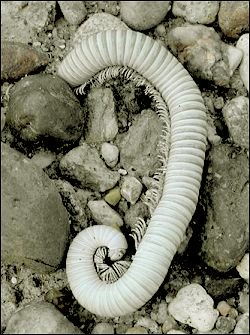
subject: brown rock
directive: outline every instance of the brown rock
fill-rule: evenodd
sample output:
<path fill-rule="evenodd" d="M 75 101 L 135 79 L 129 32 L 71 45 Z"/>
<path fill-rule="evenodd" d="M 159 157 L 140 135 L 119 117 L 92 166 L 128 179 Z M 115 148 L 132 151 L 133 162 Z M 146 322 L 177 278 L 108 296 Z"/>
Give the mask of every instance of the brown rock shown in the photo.
<path fill-rule="evenodd" d="M 48 64 L 49 59 L 46 53 L 39 51 L 34 48 L 23 43 L 15 42 L 3 41 L 1 44 L 1 79 L 5 80 L 12 79 L 17 79 L 26 75 L 34 71 L 40 67 Z"/>

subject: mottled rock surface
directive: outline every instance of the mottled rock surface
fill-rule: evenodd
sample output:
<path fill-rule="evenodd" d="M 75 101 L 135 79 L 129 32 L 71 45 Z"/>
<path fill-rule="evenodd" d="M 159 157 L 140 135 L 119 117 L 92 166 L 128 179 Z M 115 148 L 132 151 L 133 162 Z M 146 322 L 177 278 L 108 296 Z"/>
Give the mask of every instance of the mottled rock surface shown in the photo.
<path fill-rule="evenodd" d="M 1 177 L 2 187 L 2 200 L 1 204 L 2 208 L 1 224 L 2 232 L 2 238 L 1 249 L 3 262 L 9 264 L 25 264 L 36 271 L 41 272 L 53 271 L 61 262 L 64 255 L 69 231 L 68 216 L 66 210 L 62 204 L 61 199 L 54 185 L 45 173 L 38 167 L 22 154 L 2 143 Z"/>
<path fill-rule="evenodd" d="M 58 3 L 63 14 L 65 19 L 71 24 L 76 25 L 80 24 L 85 18 L 87 14 L 86 7 L 85 9 L 84 1 L 58 1 Z"/>
<path fill-rule="evenodd" d="M 115 227 L 119 227 L 123 225 L 123 221 L 119 214 L 114 210 L 103 200 L 93 200 L 88 202 L 88 206 L 91 212 L 92 216 L 96 223 Z"/>
<path fill-rule="evenodd" d="M 239 70 L 241 78 L 244 84 L 248 91 L 249 93 L 249 34 L 243 34 L 239 39 L 237 42 L 236 47 L 243 51 L 243 58 L 240 65 Z"/>

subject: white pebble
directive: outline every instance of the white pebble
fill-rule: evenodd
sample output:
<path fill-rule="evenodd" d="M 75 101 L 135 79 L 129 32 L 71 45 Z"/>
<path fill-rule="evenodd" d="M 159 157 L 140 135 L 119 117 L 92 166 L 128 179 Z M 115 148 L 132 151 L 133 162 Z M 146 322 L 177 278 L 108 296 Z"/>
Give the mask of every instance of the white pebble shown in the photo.
<path fill-rule="evenodd" d="M 149 329 L 151 333 L 156 334 L 160 334 L 162 333 L 159 326 L 158 325 L 155 321 L 150 318 L 146 317 L 142 317 L 136 322 L 135 326 L 141 326 Z"/>
<path fill-rule="evenodd" d="M 114 328 L 111 324 L 104 322 L 100 323 L 99 323 L 95 325 L 92 331 L 92 334 L 114 334 Z"/>
<path fill-rule="evenodd" d="M 124 198 L 129 202 L 134 205 L 139 198 L 142 190 L 142 184 L 135 177 L 131 176 L 125 176 L 121 188 L 121 193 Z"/>
<path fill-rule="evenodd" d="M 128 172 L 124 169 L 119 169 L 118 172 L 119 174 L 124 176 L 128 174 Z"/>
<path fill-rule="evenodd" d="M 230 74 L 230 76 L 232 76 L 234 72 L 238 67 L 240 64 L 243 57 L 243 51 L 231 45 L 227 44 L 224 43 L 226 54 L 228 58 Z"/>
<path fill-rule="evenodd" d="M 239 272 L 240 276 L 248 282 L 249 280 L 249 253 L 246 253 L 240 262 L 236 267 L 237 271 Z"/>
<path fill-rule="evenodd" d="M 110 167 L 114 167 L 117 163 L 118 162 L 119 150 L 115 145 L 106 142 L 102 144 L 101 150 L 101 154 L 106 164 Z"/>
<path fill-rule="evenodd" d="M 243 34 L 239 39 L 236 45 L 236 47 L 242 50 L 243 52 L 243 57 L 239 70 L 241 78 L 244 84 L 248 91 L 249 93 L 249 33 L 245 34 Z"/>
<path fill-rule="evenodd" d="M 247 293 L 243 291 L 244 292 L 240 292 L 239 297 L 239 303 L 238 310 L 242 313 L 249 313 L 249 294 L 247 294 Z"/>
<path fill-rule="evenodd" d="M 234 334 L 249 334 L 249 313 L 245 313 L 240 316 L 238 321 L 236 325 L 234 330 Z"/>
<path fill-rule="evenodd" d="M 125 334 L 148 334 L 148 332 L 144 327 L 138 326 L 134 326 L 136 327 L 132 327 L 128 328 Z"/>
<path fill-rule="evenodd" d="M 214 309 L 213 306 L 214 303 L 212 298 L 207 294 L 205 290 L 201 285 L 197 284 L 190 284 L 181 289 L 177 294 L 173 301 L 169 304 L 168 309 L 169 313 L 178 321 L 186 324 L 201 331 L 210 331 L 213 327 L 219 314 L 218 310 Z"/>

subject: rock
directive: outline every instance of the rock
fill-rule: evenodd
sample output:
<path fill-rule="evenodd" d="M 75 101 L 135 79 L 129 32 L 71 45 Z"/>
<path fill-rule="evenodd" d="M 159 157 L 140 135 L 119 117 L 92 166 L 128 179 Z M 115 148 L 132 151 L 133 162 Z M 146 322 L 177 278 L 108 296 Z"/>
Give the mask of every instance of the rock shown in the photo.
<path fill-rule="evenodd" d="M 229 313 L 232 307 L 225 301 L 220 301 L 217 306 L 217 309 L 222 316 L 227 316 Z"/>
<path fill-rule="evenodd" d="M 98 143 L 113 140 L 118 132 L 118 126 L 115 111 L 114 99 L 113 94 L 110 88 L 95 87 L 97 88 L 92 88 L 90 92 L 87 97 L 87 103 L 89 115 L 87 125 L 87 129 L 85 135 L 85 139 L 87 143 Z"/>
<path fill-rule="evenodd" d="M 240 276 L 248 282 L 249 280 L 249 253 L 246 253 L 243 257 L 240 262 L 236 267 L 237 271 L 239 272 Z"/>
<path fill-rule="evenodd" d="M 242 153 L 233 156 L 233 148 L 224 144 L 212 147 L 210 165 L 212 172 L 208 177 L 206 184 L 207 204 L 207 216 L 204 228 L 202 248 L 202 256 L 204 261 L 210 266 L 221 272 L 226 272 L 237 265 L 245 253 L 248 243 L 248 208 L 249 204 L 248 199 L 248 160 L 246 154 Z"/>
<path fill-rule="evenodd" d="M 83 22 L 87 14 L 87 11 L 85 7 L 84 1 L 58 1 L 58 3 L 63 14 L 65 19 L 71 24 L 76 25 L 78 25 Z"/>
<path fill-rule="evenodd" d="M 249 294 L 243 291 L 239 293 L 239 303 L 238 310 L 242 313 L 249 313 Z"/>
<path fill-rule="evenodd" d="M 4 129 L 6 121 L 6 108 L 2 107 L 1 108 L 1 131 Z"/>
<path fill-rule="evenodd" d="M 113 325 L 110 324 L 105 322 L 101 322 L 101 323 L 96 324 L 93 329 L 91 333 L 92 334 L 114 334 L 114 329 Z"/>
<path fill-rule="evenodd" d="M 6 328 L 7 323 L 11 316 L 16 310 L 16 299 L 15 292 L 12 288 L 10 283 L 2 278 L 1 283 L 1 329 Z"/>
<path fill-rule="evenodd" d="M 138 201 L 135 205 L 130 206 L 130 207 L 127 211 L 126 209 L 124 220 L 126 224 L 132 228 L 135 228 L 135 224 L 137 220 L 138 217 L 144 218 L 144 219 L 149 215 L 149 211 L 147 207 L 142 201 Z"/>
<path fill-rule="evenodd" d="M 241 62 L 243 56 L 243 52 L 240 49 L 233 46 L 229 44 L 223 43 L 224 49 L 225 49 L 225 53 L 228 59 L 228 63 L 230 72 L 230 76 L 232 76 L 234 72 L 238 67 Z"/>
<path fill-rule="evenodd" d="M 157 146 L 160 140 L 162 125 L 160 120 L 156 114 L 151 110 L 144 110 L 141 114 L 137 115 L 134 122 L 125 135 L 119 137 L 116 142 L 117 145 L 120 150 L 120 163 L 123 168 L 128 171 L 130 175 L 137 177 L 148 176 L 156 171 L 161 165 L 157 157 L 159 150 Z"/>
<path fill-rule="evenodd" d="M 118 18 L 113 15 L 106 13 L 96 13 L 91 16 L 79 27 L 74 36 L 72 44 L 72 47 L 75 47 L 82 39 L 95 33 L 107 30 L 128 30 L 129 28 L 127 25 Z"/>
<path fill-rule="evenodd" d="M 151 334 L 162 334 L 161 328 L 160 327 L 155 321 L 148 317 L 140 317 L 136 323 L 135 322 L 135 327 L 139 327 L 137 326 L 143 327 L 149 330 Z"/>
<path fill-rule="evenodd" d="M 1 44 L 1 79 L 4 80 L 13 79 L 17 79 L 26 75 L 42 66 L 47 65 L 49 61 L 47 54 L 32 47 L 23 43 L 15 42 L 3 41 Z"/>
<path fill-rule="evenodd" d="M 228 128 L 229 133 L 232 138 L 233 142 L 243 148 L 249 149 L 249 99 L 243 96 L 239 96 L 234 98 L 226 103 L 222 110 L 224 118 Z"/>
<path fill-rule="evenodd" d="M 107 166 L 112 167 L 113 167 L 117 164 L 119 155 L 119 149 L 114 145 L 106 142 L 102 144 L 101 150 L 101 154 Z"/>
<path fill-rule="evenodd" d="M 134 326 L 136 327 L 132 327 L 128 328 L 125 334 L 148 334 L 148 330 L 147 332 L 146 328 L 139 326 Z"/>
<path fill-rule="evenodd" d="M 151 28 L 159 24 L 165 17 L 171 7 L 170 1 L 120 1 L 120 11 L 121 19 L 131 28 L 135 30 L 146 30 Z"/>
<path fill-rule="evenodd" d="M 249 30 L 249 1 L 223 1 L 220 3 L 220 7 L 218 15 L 218 22 L 220 27 L 222 31 L 227 37 L 234 38 L 239 38 L 242 32 Z"/>
<path fill-rule="evenodd" d="M 2 172 L 1 176 L 2 186 L 2 242 L 1 246 L 2 258 L 3 263 L 10 264 L 17 264 L 21 265 L 23 263 L 35 271 L 42 272 L 46 272 L 53 271 L 61 262 L 64 255 L 69 231 L 68 215 L 66 210 L 63 205 L 60 197 L 53 183 L 43 171 L 22 154 L 3 143 L 1 144 L 2 154 L 1 166 Z"/>
<path fill-rule="evenodd" d="M 229 298 L 234 295 L 237 294 L 240 284 L 241 280 L 240 278 L 216 278 L 216 279 L 209 277 L 211 276 L 206 276 L 205 278 L 204 287 L 209 295 L 211 295 L 213 298 L 218 300 L 223 299 Z"/>
<path fill-rule="evenodd" d="M 123 221 L 119 214 L 114 210 L 103 200 L 92 200 L 88 202 L 88 206 L 91 212 L 92 216 L 96 223 L 114 227 L 120 227 L 123 225 Z"/>
<path fill-rule="evenodd" d="M 61 160 L 59 166 L 62 174 L 70 179 L 75 181 L 83 188 L 89 188 L 95 191 L 104 192 L 114 187 L 120 178 L 119 172 L 109 170 L 105 165 L 98 153 L 97 149 L 91 147 L 86 143 L 82 143 L 82 145 L 74 148 L 67 153 Z"/>
<path fill-rule="evenodd" d="M 135 177 L 131 176 L 125 176 L 121 187 L 121 195 L 129 202 L 133 205 L 136 203 L 140 196 L 142 189 L 142 184 Z"/>
<path fill-rule="evenodd" d="M 6 329 L 4 334 L 82 334 L 82 332 L 76 327 L 62 314 L 58 311 L 54 305 L 46 302 L 41 301 L 31 303 L 20 309 L 15 313 L 12 316 L 9 321 Z"/>
<path fill-rule="evenodd" d="M 188 334 L 186 332 L 176 329 L 172 329 L 170 330 L 165 334 Z"/>
<path fill-rule="evenodd" d="M 243 34 L 239 39 L 237 42 L 236 47 L 243 51 L 243 58 L 239 68 L 240 75 L 243 82 L 249 93 L 249 34 Z"/>
<path fill-rule="evenodd" d="M 158 312 L 155 316 L 155 313 L 151 312 L 151 318 L 155 321 L 160 324 L 163 324 L 168 318 L 172 318 L 168 315 L 168 312 L 167 305 L 165 301 L 161 301 L 158 307 Z"/>
<path fill-rule="evenodd" d="M 201 25 L 192 25 L 188 26 L 185 26 L 173 28 L 167 35 L 169 47 L 173 53 L 194 77 L 212 81 L 219 86 L 228 86 L 230 78 L 230 74 L 232 71 L 232 66 L 230 69 L 228 58 L 228 46 L 223 43 L 214 28 Z"/>
<path fill-rule="evenodd" d="M 66 82 L 58 77 L 46 74 L 38 74 L 29 76 L 18 82 L 11 91 L 8 111 L 6 117 L 6 122 L 10 124 L 20 135 L 24 140 L 31 141 L 35 141 L 41 138 L 52 138 L 61 141 L 75 141 L 80 137 L 83 125 L 83 112 L 79 102 L 74 95 Z"/>
<path fill-rule="evenodd" d="M 50 151 L 39 151 L 31 158 L 31 162 L 35 163 L 38 166 L 43 169 L 44 168 L 48 167 L 56 158 L 56 154 Z"/>
<path fill-rule="evenodd" d="M 249 334 L 249 313 L 245 313 L 240 316 L 238 320 L 234 330 L 234 334 Z"/>
<path fill-rule="evenodd" d="M 116 206 L 118 202 L 119 202 L 121 198 L 121 194 L 120 189 L 119 187 L 116 187 L 114 188 L 109 191 L 108 192 L 105 196 L 104 199 L 107 203 L 113 206 Z"/>
<path fill-rule="evenodd" d="M 219 316 L 216 322 L 216 329 L 223 334 L 228 334 L 234 329 L 236 322 L 235 320 L 230 317 L 220 316 Z"/>
<path fill-rule="evenodd" d="M 47 32 L 49 24 L 53 23 L 55 19 L 56 9 L 56 1 L 5 1 L 1 3 L 1 40 L 5 40 L 26 43 L 24 44 L 32 43 L 33 39 L 37 39 L 37 34 L 43 32 Z"/>
<path fill-rule="evenodd" d="M 163 334 L 166 334 L 177 326 L 177 324 L 173 317 L 169 315 L 167 315 L 167 317 L 162 326 L 162 330 Z"/>
<path fill-rule="evenodd" d="M 186 18 L 184 19 L 191 23 L 209 24 L 215 21 L 217 14 L 219 10 L 219 1 L 174 1 L 173 4 L 172 9 L 172 13 L 176 16 L 180 16 Z"/>
<path fill-rule="evenodd" d="M 212 298 L 207 294 L 205 290 L 201 285 L 197 284 L 189 284 L 178 291 L 177 296 L 170 303 L 168 307 L 169 313 L 178 321 L 188 325 L 201 331 L 210 331 L 213 327 L 219 314 L 219 312 L 212 307 L 214 303 Z"/>

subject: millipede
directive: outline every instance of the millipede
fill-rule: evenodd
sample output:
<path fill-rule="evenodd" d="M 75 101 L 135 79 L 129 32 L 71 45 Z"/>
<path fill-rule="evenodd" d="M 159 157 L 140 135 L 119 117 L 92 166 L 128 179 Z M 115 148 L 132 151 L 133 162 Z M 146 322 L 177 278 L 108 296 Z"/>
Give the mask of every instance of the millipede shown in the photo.
<path fill-rule="evenodd" d="M 200 91 L 191 76 L 183 66 L 163 45 L 142 33 L 130 30 L 107 30 L 85 37 L 69 53 L 58 67 L 58 75 L 73 87 L 80 87 L 79 92 L 83 90 L 86 84 L 94 78 L 105 80 L 108 73 L 113 73 L 112 68 L 119 72 L 125 71 L 132 80 L 137 77 L 142 78 L 157 92 L 159 96 L 156 100 L 160 106 L 160 113 L 164 121 L 163 111 L 168 108 L 169 112 L 170 128 L 169 149 L 165 149 L 167 153 L 167 160 L 164 168 L 162 192 L 160 197 L 154 205 L 151 217 L 145 228 L 145 223 L 140 220 L 133 236 L 137 241 L 136 252 L 131 262 L 121 260 L 124 256 L 128 247 L 125 236 L 117 229 L 103 225 L 94 225 L 85 229 L 76 236 L 69 247 L 66 262 L 66 272 L 69 284 L 74 296 L 81 305 L 91 312 L 100 316 L 113 317 L 131 313 L 142 307 L 156 293 L 166 276 L 172 260 L 185 235 L 188 225 L 191 220 L 197 205 L 205 156 L 207 131 L 206 120 L 206 111 Z M 103 261 L 107 254 L 114 263 L 112 270 L 115 274 L 110 270 L 111 266 L 107 265 Z M 162 108 L 162 101 L 167 107 Z"/>

